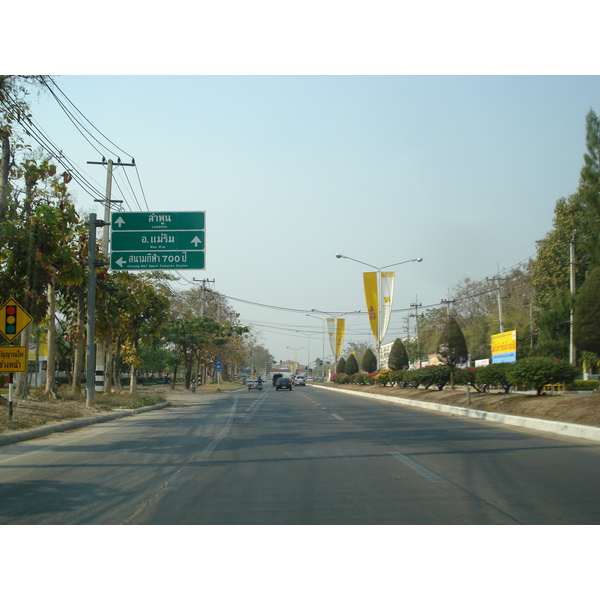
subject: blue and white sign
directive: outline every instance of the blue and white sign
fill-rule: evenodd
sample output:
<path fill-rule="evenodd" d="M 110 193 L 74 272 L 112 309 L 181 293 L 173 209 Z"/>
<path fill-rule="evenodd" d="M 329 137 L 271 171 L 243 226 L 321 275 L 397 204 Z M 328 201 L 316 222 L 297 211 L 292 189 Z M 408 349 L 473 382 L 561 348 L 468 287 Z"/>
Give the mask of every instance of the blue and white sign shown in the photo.
<path fill-rule="evenodd" d="M 220 360 L 215 360 L 215 371 L 217 372 L 221 372 L 222 370 L 222 361 Z"/>

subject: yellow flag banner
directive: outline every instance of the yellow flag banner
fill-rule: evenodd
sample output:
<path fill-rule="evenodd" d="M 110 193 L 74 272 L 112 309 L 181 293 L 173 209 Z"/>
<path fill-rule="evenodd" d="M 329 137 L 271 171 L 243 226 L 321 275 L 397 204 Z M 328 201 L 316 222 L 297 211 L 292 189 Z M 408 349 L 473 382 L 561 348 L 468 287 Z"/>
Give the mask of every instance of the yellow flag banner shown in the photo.
<path fill-rule="evenodd" d="M 378 336 L 379 300 L 378 299 L 377 272 L 363 272 L 364 282 L 364 287 L 366 303 L 370 325 L 374 336 L 377 343 L 379 343 Z"/>
<path fill-rule="evenodd" d="M 335 318 L 327 318 L 328 337 L 331 349 L 331 353 L 335 356 L 336 351 L 335 330 Z"/>
<path fill-rule="evenodd" d="M 335 342 L 336 340 L 335 358 L 336 364 L 342 349 L 345 330 L 345 319 L 337 319 L 336 328 L 336 335 Z"/>
<path fill-rule="evenodd" d="M 381 294 L 383 302 L 382 315 L 382 325 L 380 334 L 382 343 L 385 338 L 391 317 L 395 274 L 394 272 L 393 272 L 381 272 Z"/>

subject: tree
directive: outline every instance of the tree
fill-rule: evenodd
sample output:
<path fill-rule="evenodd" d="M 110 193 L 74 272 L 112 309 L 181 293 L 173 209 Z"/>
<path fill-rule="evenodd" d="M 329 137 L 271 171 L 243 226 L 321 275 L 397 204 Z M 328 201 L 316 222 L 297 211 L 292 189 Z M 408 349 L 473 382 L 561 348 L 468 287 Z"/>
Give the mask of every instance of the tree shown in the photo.
<path fill-rule="evenodd" d="M 447 318 L 447 322 L 441 333 L 438 345 L 437 351 L 441 358 L 441 362 L 452 369 L 456 369 L 458 365 L 464 362 L 468 359 L 468 350 L 465 337 L 460 326 L 455 318 L 451 316 Z"/>
<path fill-rule="evenodd" d="M 29 107 L 25 100 L 27 92 L 22 84 L 27 83 L 40 87 L 45 86 L 49 76 L 0 75 L 0 225 L 7 217 L 7 210 L 9 206 L 9 198 L 12 188 L 10 183 L 11 171 L 15 162 L 15 150 L 25 147 L 18 137 L 16 143 L 11 145 L 11 138 L 15 136 L 14 130 L 15 123 L 30 123 Z"/>
<path fill-rule="evenodd" d="M 584 165 L 581 171 L 581 198 L 594 232 L 594 237 L 590 240 L 594 253 L 594 261 L 596 265 L 600 264 L 600 120 L 594 111 L 590 110 L 586 117 L 586 138 L 587 152 L 584 156 Z"/>
<path fill-rule="evenodd" d="M 142 365 L 138 350 L 141 338 L 147 343 L 157 335 L 169 315 L 169 297 L 165 290 L 156 286 L 146 277 L 124 272 L 116 274 L 115 280 L 120 283 L 118 295 L 114 297 L 117 310 L 115 325 L 121 342 L 121 354 L 124 362 L 130 366 L 130 393 L 136 392 L 136 369 Z M 119 368 L 114 372 L 118 376 Z"/>
<path fill-rule="evenodd" d="M 342 357 L 340 357 L 336 366 L 336 372 L 339 373 L 345 373 L 346 365 L 346 360 Z"/>
<path fill-rule="evenodd" d="M 545 385 L 557 383 L 569 383 L 575 380 L 580 370 L 564 361 L 557 360 L 549 357 L 529 357 L 524 359 L 518 360 L 513 364 L 508 371 L 508 380 L 513 385 L 523 384 L 531 387 L 535 389 L 537 395 L 540 395 Z"/>
<path fill-rule="evenodd" d="M 346 362 L 345 368 L 344 372 L 348 375 L 351 376 L 359 372 L 359 368 L 358 363 L 354 354 L 350 354 Z"/>
<path fill-rule="evenodd" d="M 363 361 L 366 352 L 370 347 L 369 342 L 353 342 L 351 341 L 346 344 L 346 348 L 348 352 L 354 354 L 356 358 L 358 364 L 361 365 Z"/>
<path fill-rule="evenodd" d="M 574 323 L 574 340 L 577 348 L 600 355 L 600 267 L 596 267 L 589 274 L 576 296 L 575 300 Z"/>
<path fill-rule="evenodd" d="M 394 371 L 404 369 L 409 366 L 409 361 L 406 349 L 401 339 L 397 338 L 392 345 L 389 356 L 388 363 L 389 368 Z"/>
<path fill-rule="evenodd" d="M 377 359 L 373 351 L 369 347 L 365 351 L 362 361 L 362 370 L 368 373 L 374 373 L 377 369 Z"/>

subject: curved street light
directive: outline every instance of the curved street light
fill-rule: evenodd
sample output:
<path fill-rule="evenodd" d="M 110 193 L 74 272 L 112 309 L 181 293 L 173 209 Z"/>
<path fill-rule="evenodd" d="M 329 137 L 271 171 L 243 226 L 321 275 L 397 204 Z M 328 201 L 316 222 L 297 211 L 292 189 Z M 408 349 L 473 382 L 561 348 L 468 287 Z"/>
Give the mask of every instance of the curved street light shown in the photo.
<path fill-rule="evenodd" d="M 348 256 L 338 253 L 334 256 L 339 259 L 347 259 L 364 265 L 372 268 L 376 270 L 378 274 L 377 277 L 377 301 L 378 305 L 377 310 L 378 310 L 377 317 L 377 340 L 378 362 L 378 368 L 381 369 L 381 342 L 383 341 L 381 338 L 381 326 L 382 322 L 381 315 L 381 270 L 394 266 L 414 262 L 422 262 L 423 258 L 418 258 L 402 261 L 379 267 L 364 262 Z"/>
<path fill-rule="evenodd" d="M 316 335 L 320 332 L 313 332 L 309 333 L 299 330 L 295 330 L 295 333 L 298 333 L 307 337 L 308 348 L 307 353 L 307 369 L 310 369 L 310 336 L 315 335 Z"/>
<path fill-rule="evenodd" d="M 294 350 L 295 354 L 294 365 L 294 369 L 297 369 L 297 351 L 303 349 L 307 348 L 305 347 L 295 348 L 288 346 L 285 348 Z M 295 376 L 295 373 L 294 374 Z"/>

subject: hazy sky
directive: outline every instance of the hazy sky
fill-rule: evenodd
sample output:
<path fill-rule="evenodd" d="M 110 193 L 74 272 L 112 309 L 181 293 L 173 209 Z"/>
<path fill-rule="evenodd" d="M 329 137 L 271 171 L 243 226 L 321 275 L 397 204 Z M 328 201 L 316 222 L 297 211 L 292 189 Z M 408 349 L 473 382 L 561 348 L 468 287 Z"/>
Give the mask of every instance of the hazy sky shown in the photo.
<path fill-rule="evenodd" d="M 422 256 L 423 262 L 396 266 L 394 311 L 386 342 L 401 335 L 411 303 L 437 304 L 464 278 L 483 279 L 535 255 L 535 243 L 550 230 L 555 200 L 575 193 L 585 150 L 585 117 L 590 108 L 600 112 L 600 77 L 588 76 L 67 76 L 56 77 L 59 88 L 93 125 L 123 151 L 96 150 L 81 136 L 49 94 L 31 97 L 34 120 L 67 156 L 104 191 L 105 169 L 85 162 L 120 157 L 125 163 L 135 158 L 145 197 L 133 169 L 116 168 L 113 197 L 126 199 L 125 211 L 206 211 L 206 270 L 181 272 L 183 289 L 191 287 L 193 279 L 215 279 L 215 289 L 232 298 L 301 312 L 286 311 L 230 300 L 244 323 L 251 325 L 277 360 L 294 359 L 296 347 L 299 360 L 312 359 L 322 355 L 322 322 L 303 314 L 311 309 L 332 313 L 365 309 L 362 279 L 363 265 L 334 257 L 337 252 L 378 267 Z M 366 315 L 347 316 L 347 341 L 372 341 Z M 79 209 L 103 213 L 88 193 L 73 187 Z M 107 147 L 115 148 L 94 132 Z"/>

